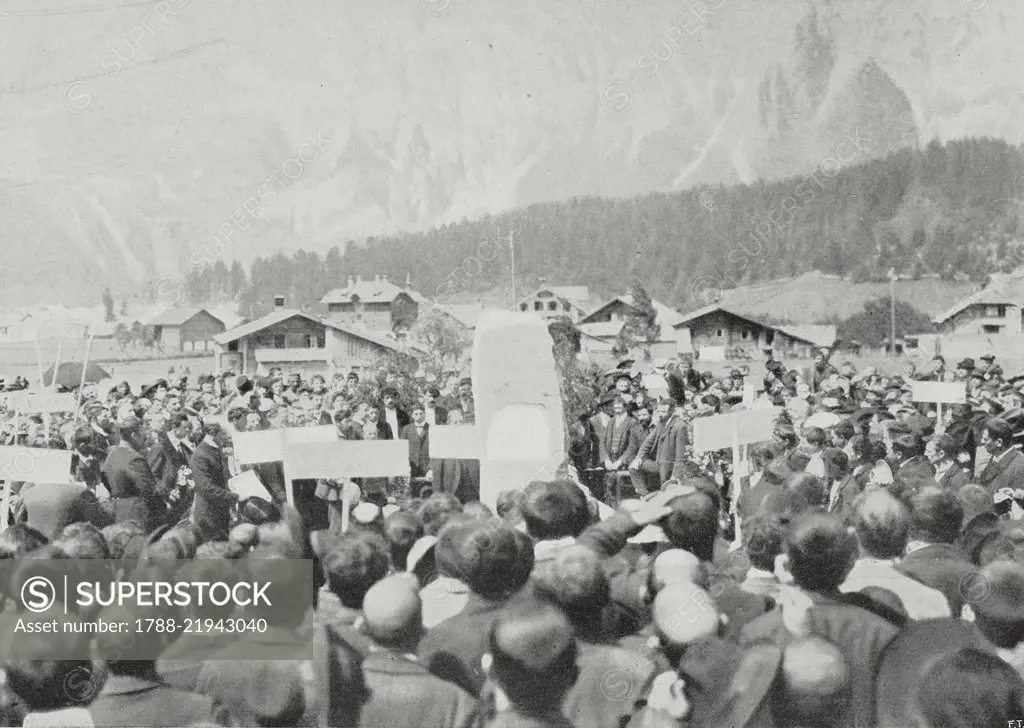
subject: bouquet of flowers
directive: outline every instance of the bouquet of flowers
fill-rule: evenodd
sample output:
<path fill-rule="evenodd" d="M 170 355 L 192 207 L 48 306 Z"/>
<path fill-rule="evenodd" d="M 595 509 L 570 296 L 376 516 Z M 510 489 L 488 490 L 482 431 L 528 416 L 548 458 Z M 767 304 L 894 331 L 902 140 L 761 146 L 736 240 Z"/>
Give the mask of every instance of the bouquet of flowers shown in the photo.
<path fill-rule="evenodd" d="M 170 508 L 174 509 L 180 506 L 180 504 L 190 501 L 195 485 L 191 469 L 186 465 L 179 468 L 177 472 L 175 485 L 168 496 L 168 504 Z"/>

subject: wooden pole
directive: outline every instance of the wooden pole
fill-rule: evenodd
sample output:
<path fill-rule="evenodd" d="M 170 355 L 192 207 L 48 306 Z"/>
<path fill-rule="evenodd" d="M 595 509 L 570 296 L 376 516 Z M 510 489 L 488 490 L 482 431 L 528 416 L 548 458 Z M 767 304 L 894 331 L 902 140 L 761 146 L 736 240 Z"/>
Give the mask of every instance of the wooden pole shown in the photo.
<path fill-rule="evenodd" d="M 741 543 L 740 525 L 740 519 L 738 513 L 738 503 L 740 496 L 741 481 L 739 476 L 740 474 L 741 450 L 739 442 L 739 429 L 738 425 L 734 428 L 733 435 L 733 444 L 732 449 L 733 457 L 732 490 L 730 502 L 730 512 L 733 516 L 735 525 L 734 543 Z"/>
<path fill-rule="evenodd" d="M 942 402 L 936 404 L 937 408 L 936 421 L 936 432 L 941 435 L 944 431 L 944 427 L 942 419 L 943 415 Z"/>
<path fill-rule="evenodd" d="M 36 351 L 38 372 L 38 385 L 41 392 L 44 388 L 44 373 L 42 356 L 38 336 L 38 332 L 34 343 Z"/>
<path fill-rule="evenodd" d="M 57 353 L 50 384 L 50 389 L 56 390 L 56 379 L 59 373 L 59 367 L 61 362 L 64 337 L 62 330 L 59 340 Z"/>
<path fill-rule="evenodd" d="M 87 341 L 87 345 L 84 359 L 82 367 L 82 373 L 80 381 L 80 385 L 77 393 L 73 422 L 77 422 L 82 398 L 82 394 L 86 380 L 86 374 L 91 352 L 91 347 L 93 343 L 93 336 L 90 334 Z"/>

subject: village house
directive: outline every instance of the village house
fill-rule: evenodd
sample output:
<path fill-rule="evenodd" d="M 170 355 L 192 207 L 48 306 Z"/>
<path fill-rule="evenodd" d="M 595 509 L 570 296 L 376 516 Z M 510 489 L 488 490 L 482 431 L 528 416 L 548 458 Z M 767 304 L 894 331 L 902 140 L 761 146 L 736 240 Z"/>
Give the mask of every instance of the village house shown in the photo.
<path fill-rule="evenodd" d="M 348 326 L 376 331 L 391 331 L 397 328 L 410 327 L 418 317 L 420 304 L 427 300 L 409 288 L 411 282 L 407 277 L 407 286 L 403 288 L 388 281 L 387 276 L 376 276 L 370 280 L 364 280 L 360 277 L 349 278 L 346 286 L 329 292 L 320 300 L 327 308 L 327 316 L 332 320 Z"/>
<path fill-rule="evenodd" d="M 591 358 L 601 358 L 602 355 L 611 356 L 612 348 L 616 346 L 620 333 L 630 316 L 638 311 L 634 304 L 631 293 L 614 298 L 603 304 L 582 318 L 577 325 L 582 335 L 581 352 Z M 656 316 L 656 324 L 661 326 L 659 340 L 643 347 L 645 353 L 654 358 L 666 357 L 672 358 L 681 353 L 690 353 L 689 343 L 683 340 L 684 346 L 680 348 L 680 338 L 673 326 L 683 317 L 679 313 L 663 303 L 651 300 Z"/>
<path fill-rule="evenodd" d="M 307 376 L 335 369 L 365 369 L 379 366 L 395 359 L 415 364 L 416 357 L 409 350 L 368 331 L 347 326 L 332 318 L 326 318 L 284 307 L 284 297 L 276 297 L 274 310 L 268 315 L 215 336 L 217 368 L 251 376 L 264 374 L 272 367 L 278 366 Z"/>
<path fill-rule="evenodd" d="M 222 333 L 226 330 L 225 323 L 206 309 L 197 307 L 184 307 L 164 310 L 144 324 L 152 330 L 154 342 L 165 351 L 192 352 L 212 352 L 215 335 Z"/>
<path fill-rule="evenodd" d="M 594 307 L 595 303 L 587 286 L 550 286 L 544 285 L 528 296 L 519 301 L 518 307 L 521 312 L 536 312 L 543 318 L 547 320 L 558 318 L 567 317 L 574 323 L 578 323 Z"/>
<path fill-rule="evenodd" d="M 958 336 L 981 336 L 992 338 L 1019 337 L 1022 332 L 1022 309 L 1020 301 L 996 289 L 987 288 L 961 300 L 951 308 L 933 319 L 939 333 L 947 337 Z"/>
<path fill-rule="evenodd" d="M 816 335 L 817 341 L 807 338 L 809 334 L 800 332 L 798 328 L 765 324 L 726 308 L 720 302 L 696 310 L 682 316 L 673 327 L 677 332 L 687 331 L 694 352 L 699 358 L 721 360 L 731 359 L 760 358 L 762 350 L 771 349 L 779 356 L 802 358 L 810 357 L 815 349 L 833 343 L 825 340 L 829 336 Z"/>

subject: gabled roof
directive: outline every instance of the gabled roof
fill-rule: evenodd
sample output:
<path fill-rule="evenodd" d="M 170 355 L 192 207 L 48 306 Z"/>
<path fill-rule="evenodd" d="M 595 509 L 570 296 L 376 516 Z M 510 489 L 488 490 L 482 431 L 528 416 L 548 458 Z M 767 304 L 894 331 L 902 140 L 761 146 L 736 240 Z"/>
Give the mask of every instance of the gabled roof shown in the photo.
<path fill-rule="evenodd" d="M 572 304 L 577 308 L 585 311 L 592 303 L 589 288 L 586 286 L 551 286 L 545 285 L 537 288 L 530 294 L 517 302 L 517 306 L 531 301 L 535 299 L 540 292 L 550 292 L 554 297 Z"/>
<path fill-rule="evenodd" d="M 829 347 L 836 341 L 837 335 L 837 327 L 834 325 L 823 325 L 805 324 L 803 325 L 783 325 L 777 326 L 778 330 L 790 337 L 810 342 L 820 347 Z"/>
<path fill-rule="evenodd" d="M 656 322 L 661 325 L 667 327 L 671 327 L 675 325 L 681 317 L 679 313 L 670 307 L 656 300 L 652 299 L 652 305 L 656 313 Z M 581 323 L 584 324 L 591 318 L 596 316 L 613 304 L 620 303 L 630 307 L 634 306 L 632 294 L 626 294 L 617 297 L 601 305 L 585 316 Z"/>
<path fill-rule="evenodd" d="M 147 322 L 146 326 L 181 326 L 200 313 L 205 312 L 212 317 L 223 324 L 222 320 L 207 309 L 202 307 L 181 307 L 163 310 Z"/>
<path fill-rule="evenodd" d="M 718 303 L 714 303 L 683 315 L 673 328 L 677 329 L 685 327 L 690 323 L 710 314 L 720 311 L 758 326 L 762 328 L 777 331 L 793 339 L 815 346 L 830 345 L 834 342 L 834 337 L 826 344 L 819 344 L 813 339 L 808 337 L 809 332 L 802 329 L 827 329 L 832 327 L 779 326 L 767 324 L 735 311 Z M 820 335 L 821 331 L 814 332 Z"/>
<path fill-rule="evenodd" d="M 387 341 L 381 337 L 369 332 L 342 325 L 335 321 L 317 316 L 294 309 L 277 309 L 269 314 L 253 321 L 224 332 L 213 337 L 214 341 L 222 345 L 247 337 L 291 318 L 299 317 L 311 322 L 333 329 L 399 353 L 407 353 L 395 343 Z"/>
<path fill-rule="evenodd" d="M 344 287 L 332 290 L 321 299 L 321 304 L 331 304 L 348 303 L 356 296 L 362 303 L 390 303 L 403 293 L 420 302 L 426 301 L 422 296 L 388 281 L 386 277 L 377 277 L 365 281 L 360 278 L 354 280 L 350 278 L 348 284 Z"/>
<path fill-rule="evenodd" d="M 933 319 L 934 323 L 941 324 L 973 305 L 1021 305 L 1019 299 L 1015 299 L 1005 293 L 998 287 L 993 286 L 984 289 L 966 297 L 957 302 L 954 306 Z"/>

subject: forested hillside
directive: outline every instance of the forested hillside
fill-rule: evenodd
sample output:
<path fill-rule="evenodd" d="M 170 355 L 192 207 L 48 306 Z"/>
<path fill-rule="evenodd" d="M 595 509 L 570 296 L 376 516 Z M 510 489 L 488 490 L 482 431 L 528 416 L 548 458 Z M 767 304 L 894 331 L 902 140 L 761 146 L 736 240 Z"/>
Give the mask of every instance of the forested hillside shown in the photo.
<path fill-rule="evenodd" d="M 397 283 L 412 275 L 414 287 L 429 298 L 467 297 L 507 283 L 510 267 L 509 233 L 514 234 L 519 290 L 523 293 L 541 277 L 553 284 L 586 284 L 602 294 L 620 293 L 630 285 L 630 270 L 634 265 L 652 296 L 684 310 L 705 304 L 715 290 L 817 270 L 862 281 L 883 278 L 890 269 L 910 277 L 934 272 L 950 279 L 959 274 L 978 280 L 995 271 L 1016 267 L 1021 261 L 1024 164 L 1023 149 L 990 139 L 968 139 L 900 152 L 883 159 L 839 169 L 827 160 L 803 177 L 733 187 L 702 187 L 671 194 L 651 194 L 632 199 L 584 198 L 536 205 L 415 234 L 347 242 L 324 255 L 302 252 L 256 260 L 244 285 L 222 265 L 194 272 L 190 295 L 195 301 L 227 296 L 238 299 L 243 314 L 259 313 L 273 293 L 285 293 L 295 305 L 311 304 L 352 275 L 387 275 Z"/>

